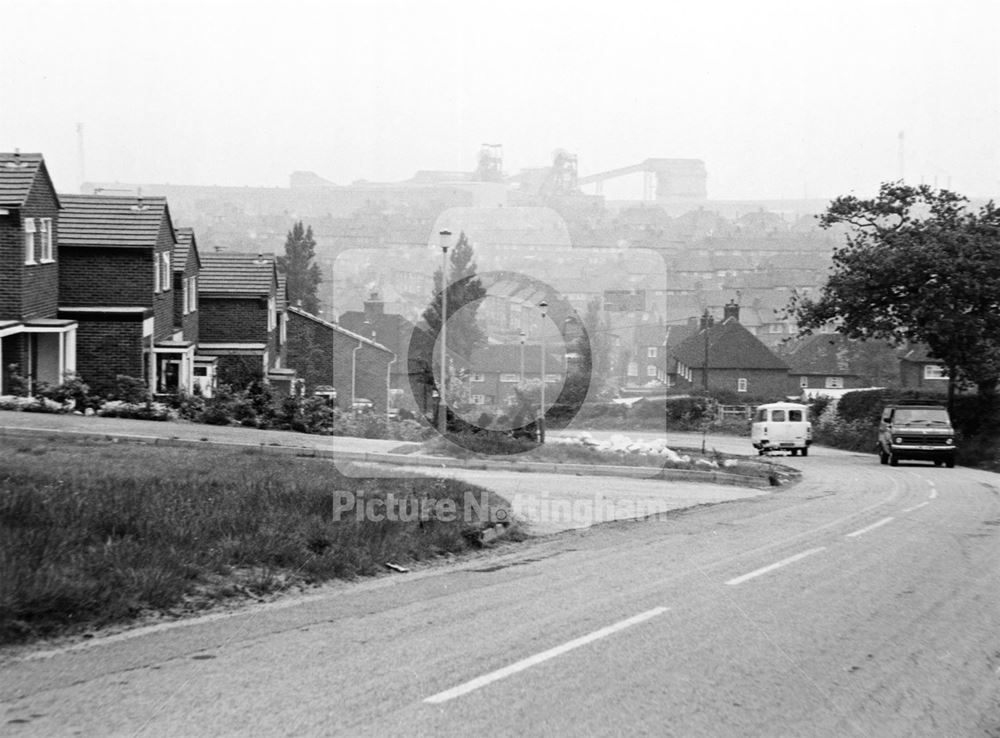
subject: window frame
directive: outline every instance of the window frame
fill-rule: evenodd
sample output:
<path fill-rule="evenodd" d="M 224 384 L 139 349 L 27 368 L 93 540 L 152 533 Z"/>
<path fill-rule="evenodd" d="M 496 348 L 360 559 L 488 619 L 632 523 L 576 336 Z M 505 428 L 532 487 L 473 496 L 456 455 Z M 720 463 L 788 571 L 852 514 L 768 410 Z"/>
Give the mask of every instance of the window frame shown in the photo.
<path fill-rule="evenodd" d="M 39 263 L 53 263 L 55 260 L 53 254 L 53 233 L 52 218 L 37 218 L 41 236 L 39 243 L 40 248 Z"/>
<path fill-rule="evenodd" d="M 36 230 L 35 218 L 31 217 L 25 217 L 23 229 L 23 243 L 24 265 L 34 265 L 38 263 L 37 256 L 35 236 Z"/>
<path fill-rule="evenodd" d="M 742 393 L 748 392 L 748 379 L 744 377 L 737 378 L 737 392 Z"/>

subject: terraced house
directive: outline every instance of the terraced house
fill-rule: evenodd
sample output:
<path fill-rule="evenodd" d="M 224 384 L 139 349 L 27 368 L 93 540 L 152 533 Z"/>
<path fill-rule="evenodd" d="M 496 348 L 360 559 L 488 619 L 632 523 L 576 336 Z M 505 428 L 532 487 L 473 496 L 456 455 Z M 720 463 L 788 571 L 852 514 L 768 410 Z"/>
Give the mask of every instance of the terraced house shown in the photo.
<path fill-rule="evenodd" d="M 126 197 L 95 195 L 62 195 L 63 210 L 58 229 L 59 283 L 59 317 L 78 321 L 77 367 L 81 376 L 96 392 L 109 392 L 115 389 L 118 374 L 145 380 L 157 392 L 191 391 L 196 344 L 174 326 L 174 284 L 173 261 L 177 240 L 165 198 Z"/>
<path fill-rule="evenodd" d="M 77 322 L 70 317 L 61 317 L 58 310 L 60 257 L 55 247 L 55 234 L 60 225 L 61 205 L 41 154 L 0 153 L 0 394 L 12 391 L 15 377 L 26 378 L 29 392 L 40 382 L 59 384 L 67 374 L 76 370 Z"/>

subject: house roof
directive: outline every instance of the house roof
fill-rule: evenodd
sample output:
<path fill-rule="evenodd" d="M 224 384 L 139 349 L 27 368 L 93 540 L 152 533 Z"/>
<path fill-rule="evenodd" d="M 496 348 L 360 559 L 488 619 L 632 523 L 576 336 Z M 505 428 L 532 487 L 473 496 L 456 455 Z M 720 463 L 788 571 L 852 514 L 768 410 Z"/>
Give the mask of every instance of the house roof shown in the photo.
<path fill-rule="evenodd" d="M 193 228 L 187 227 L 175 229 L 175 233 L 177 242 L 173 250 L 173 270 L 176 272 L 183 272 L 186 266 L 187 260 L 192 250 L 193 250 L 197 263 L 198 268 L 201 269 L 201 261 Z"/>
<path fill-rule="evenodd" d="M 162 197 L 148 197 L 89 195 L 61 195 L 62 210 L 59 221 L 58 242 L 60 246 L 76 246 L 130 248 L 155 248 L 165 219 L 167 224 L 173 231 L 166 199 Z"/>
<path fill-rule="evenodd" d="M 856 372 L 852 371 L 851 362 L 854 353 L 850 341 L 840 334 L 834 333 L 810 335 L 796 344 L 786 356 L 792 374 L 803 374 L 856 376 Z"/>
<path fill-rule="evenodd" d="M 394 352 L 384 345 L 354 332 L 346 329 L 339 325 L 325 320 L 321 318 L 296 307 L 288 307 L 288 313 L 313 322 L 330 330 L 347 336 L 352 339 L 376 349 L 395 355 Z"/>
<path fill-rule="evenodd" d="M 276 288 L 277 282 L 276 265 L 274 255 L 230 252 L 212 252 L 201 256 L 202 269 L 199 276 L 198 289 L 200 294 L 214 293 L 233 295 L 271 296 Z"/>
<path fill-rule="evenodd" d="M 0 206 L 19 207 L 24 205 L 36 180 L 41 176 L 45 178 L 54 192 L 42 155 L 38 153 L 29 153 L 25 154 L 0 152 Z"/>
<path fill-rule="evenodd" d="M 736 318 L 728 318 L 720 323 L 716 323 L 708 329 L 708 369 L 768 369 L 786 371 L 789 367 L 743 326 Z M 675 348 L 672 355 L 678 361 L 690 368 L 705 368 L 706 329 L 702 328 Z"/>

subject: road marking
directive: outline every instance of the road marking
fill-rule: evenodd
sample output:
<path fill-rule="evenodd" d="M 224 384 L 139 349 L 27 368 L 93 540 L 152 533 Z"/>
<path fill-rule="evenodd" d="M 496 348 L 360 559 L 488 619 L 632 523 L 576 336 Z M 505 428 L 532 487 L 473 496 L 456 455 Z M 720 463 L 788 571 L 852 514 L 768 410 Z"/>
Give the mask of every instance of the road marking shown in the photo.
<path fill-rule="evenodd" d="M 938 493 L 937 489 L 933 487 L 933 484 L 932 487 L 931 491 L 929 495 L 929 499 L 933 499 L 937 498 L 938 494 Z"/>
<path fill-rule="evenodd" d="M 667 607 L 657 607 L 558 646 L 529 657 L 445 691 L 439 693 L 425 699 L 426 703 L 439 704 L 461 696 L 487 685 L 566 653 L 570 651 L 650 619 L 667 611 Z"/>
<path fill-rule="evenodd" d="M 848 534 L 844 537 L 854 537 L 858 536 L 891 522 L 895 518 L 890 516 L 854 532 Z"/>
<path fill-rule="evenodd" d="M 905 509 L 901 512 L 908 513 L 923 507 L 929 505 L 929 501 L 926 501 Z"/>
<path fill-rule="evenodd" d="M 825 547 L 819 547 L 805 551 L 787 558 L 765 567 L 756 570 L 727 581 L 726 585 L 738 585 L 748 580 L 795 562 L 825 549 Z"/>

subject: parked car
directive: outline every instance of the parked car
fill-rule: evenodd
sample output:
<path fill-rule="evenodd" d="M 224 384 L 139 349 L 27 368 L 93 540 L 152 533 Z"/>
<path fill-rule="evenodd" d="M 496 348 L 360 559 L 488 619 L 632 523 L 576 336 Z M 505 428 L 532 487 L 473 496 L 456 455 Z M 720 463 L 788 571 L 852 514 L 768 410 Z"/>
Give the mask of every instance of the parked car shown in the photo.
<path fill-rule="evenodd" d="M 751 423 L 751 442 L 761 456 L 774 451 L 787 451 L 793 456 L 800 454 L 807 457 L 809 448 L 812 443 L 812 425 L 808 418 L 808 406 L 796 403 L 781 402 L 762 405 L 755 410 Z"/>
<path fill-rule="evenodd" d="M 954 430 L 947 409 L 943 406 L 930 403 L 899 403 L 888 405 L 884 408 L 880 419 L 877 451 L 881 463 L 896 466 L 900 460 L 910 459 L 932 461 L 937 467 L 943 464 L 950 468 L 954 468 L 956 451 Z"/>
<path fill-rule="evenodd" d="M 365 398 L 356 398 L 352 404 L 352 410 L 355 412 L 364 412 L 373 411 L 374 407 L 374 403 L 372 400 Z"/>

